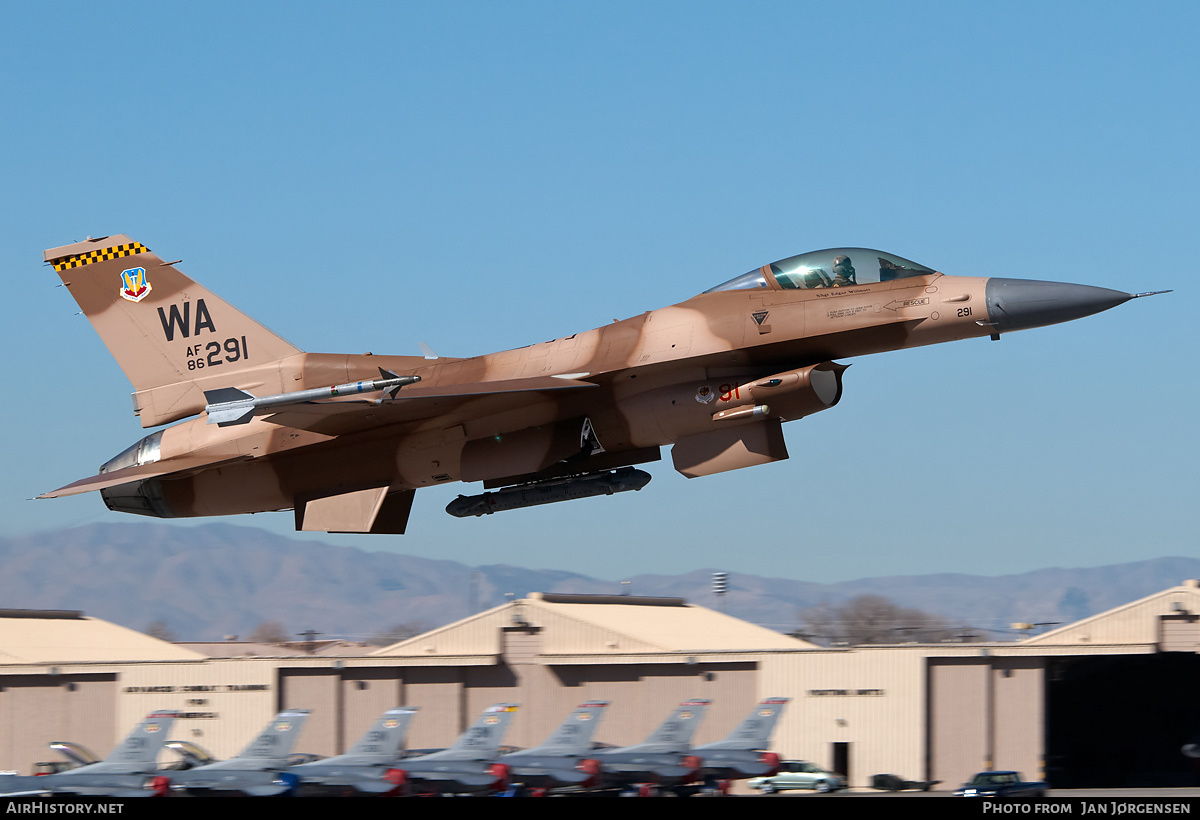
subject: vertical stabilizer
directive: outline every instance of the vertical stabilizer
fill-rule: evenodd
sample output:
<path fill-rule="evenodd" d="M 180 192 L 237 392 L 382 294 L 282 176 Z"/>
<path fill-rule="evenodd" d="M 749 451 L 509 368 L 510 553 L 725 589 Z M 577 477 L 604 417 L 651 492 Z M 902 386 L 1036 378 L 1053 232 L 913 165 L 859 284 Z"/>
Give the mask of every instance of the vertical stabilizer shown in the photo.
<path fill-rule="evenodd" d="M 581 756 L 590 751 L 593 734 L 606 713 L 609 703 L 605 701 L 590 701 L 577 707 L 542 745 L 519 753 L 526 756 L 537 754 L 549 754 L 557 756 Z"/>
<path fill-rule="evenodd" d="M 149 714 L 102 762 L 73 770 L 68 770 L 65 774 L 75 771 L 88 774 L 97 773 L 102 769 L 124 769 L 153 770 L 159 753 L 163 745 L 168 738 L 170 729 L 180 713 L 174 710 L 160 710 Z"/>
<path fill-rule="evenodd" d="M 484 759 L 496 756 L 507 729 L 518 708 L 516 704 L 501 703 L 488 707 L 471 727 L 466 730 L 446 751 L 424 757 L 471 760 Z"/>
<path fill-rule="evenodd" d="M 399 707 L 387 711 L 358 741 L 347 753 L 347 756 L 375 756 L 389 760 L 397 755 L 405 738 L 409 724 L 417 711 L 417 707 Z"/>
<path fill-rule="evenodd" d="M 783 697 L 771 697 L 763 700 L 753 708 L 748 716 L 723 740 L 697 747 L 696 751 L 705 750 L 742 750 L 747 751 L 768 749 L 771 736 L 779 718 L 790 699 Z"/>
<path fill-rule="evenodd" d="M 296 709 L 280 712 L 254 740 L 233 760 L 242 761 L 258 761 L 285 758 L 291 753 L 298 737 L 310 713 L 308 709 Z"/>
<path fill-rule="evenodd" d="M 690 748 L 692 739 L 711 702 L 707 699 L 692 699 L 683 703 L 649 736 L 645 742 L 634 747 L 624 747 L 650 753 L 686 753 Z"/>
<path fill-rule="evenodd" d="M 202 392 L 194 389 L 196 380 L 211 384 L 214 378 L 229 384 L 228 375 L 258 368 L 301 351 L 200 285 L 142 245 L 123 235 L 114 235 L 47 250 L 43 257 L 56 271 L 134 387 L 136 410 L 151 409 L 142 426 L 151 426 L 197 413 L 205 407 Z"/>

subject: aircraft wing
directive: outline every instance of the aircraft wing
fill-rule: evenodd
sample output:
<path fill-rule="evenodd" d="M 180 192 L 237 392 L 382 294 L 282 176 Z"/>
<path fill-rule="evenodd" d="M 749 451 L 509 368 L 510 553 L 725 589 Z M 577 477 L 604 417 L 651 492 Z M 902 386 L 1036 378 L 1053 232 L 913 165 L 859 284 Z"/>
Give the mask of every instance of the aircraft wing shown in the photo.
<path fill-rule="evenodd" d="M 202 768 L 179 772 L 170 777 L 173 788 L 183 788 L 191 790 L 236 791 L 252 794 L 251 789 L 255 790 L 254 796 L 278 793 L 286 790 L 289 786 L 278 784 L 279 775 L 275 770 L 233 769 L 206 771 Z"/>
<path fill-rule="evenodd" d="M 474 773 L 460 772 L 458 773 L 449 773 L 445 779 L 449 780 L 469 786 L 487 786 L 496 782 L 497 777 L 489 772 L 482 772 Z M 427 779 L 434 779 L 433 777 L 426 775 Z"/>
<path fill-rule="evenodd" d="M 226 454 L 218 456 L 185 456 L 126 468 L 85 478 L 37 497 L 40 499 L 61 497 L 99 490 L 135 481 L 169 474 L 182 473 L 192 470 L 245 459 L 249 456 L 238 456 L 231 458 Z"/>
<path fill-rule="evenodd" d="M 154 796 L 154 792 L 147 788 L 132 785 L 122 786 L 115 785 L 110 787 L 98 786 L 82 786 L 60 787 L 53 790 L 53 794 L 66 794 L 83 797 L 106 797 L 123 799 L 130 798 L 150 797 Z"/>
<path fill-rule="evenodd" d="M 133 797 L 150 796 L 153 792 L 143 787 L 148 776 L 114 775 L 106 777 L 100 775 L 72 778 L 85 782 L 74 783 L 71 779 L 52 776 L 12 776 L 12 784 L 0 780 L 0 795 L 7 797 L 17 797 L 47 794 L 59 794 L 83 796 L 116 797 Z"/>
<path fill-rule="evenodd" d="M 580 771 L 574 768 L 565 767 L 559 768 L 548 766 L 522 766 L 518 765 L 513 767 L 514 772 L 522 777 L 542 777 L 551 778 L 557 782 L 565 784 L 574 783 L 581 783 L 593 777 L 592 773 Z"/>
<path fill-rule="evenodd" d="M 379 404 L 361 401 L 340 401 L 314 402 L 289 406 L 281 412 L 263 417 L 270 423 L 332 436 L 342 435 L 372 428 L 453 414 L 458 411 L 474 416 L 510 409 L 539 401 L 544 395 L 597 387 L 594 383 L 550 376 L 435 386 L 412 386 L 403 388 L 393 400 Z"/>
<path fill-rule="evenodd" d="M 11 774 L 0 775 L 0 796 L 7 797 L 18 797 L 45 794 L 52 791 L 52 781 L 47 781 L 46 777 L 27 776 Z"/>

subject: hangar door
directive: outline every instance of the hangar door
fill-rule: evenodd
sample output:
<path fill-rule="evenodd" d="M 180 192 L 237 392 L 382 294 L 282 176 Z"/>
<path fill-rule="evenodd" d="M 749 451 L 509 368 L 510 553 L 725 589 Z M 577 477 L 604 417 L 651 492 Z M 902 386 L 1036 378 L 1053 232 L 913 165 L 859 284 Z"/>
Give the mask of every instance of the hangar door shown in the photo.
<path fill-rule="evenodd" d="M 1181 746 L 1200 737 L 1200 657 L 1191 652 L 1174 652 L 1151 655 L 1097 656 L 1048 660 L 1047 707 L 1046 777 L 1052 787 L 1064 788 L 1200 786 L 1200 760 L 1183 756 Z"/>

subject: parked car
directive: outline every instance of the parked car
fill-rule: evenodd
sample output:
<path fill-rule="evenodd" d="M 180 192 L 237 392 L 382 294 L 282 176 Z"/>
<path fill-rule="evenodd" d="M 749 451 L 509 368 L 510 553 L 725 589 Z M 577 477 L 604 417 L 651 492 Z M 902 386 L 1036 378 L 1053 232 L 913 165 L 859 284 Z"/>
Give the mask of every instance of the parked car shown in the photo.
<path fill-rule="evenodd" d="M 927 791 L 942 781 L 937 780 L 925 781 L 911 781 L 894 774 L 878 774 L 871 777 L 871 787 L 878 790 L 893 791 L 916 790 Z"/>
<path fill-rule="evenodd" d="M 1046 783 L 1034 781 L 1024 781 L 1022 774 L 1015 771 L 985 771 L 975 775 L 973 779 L 955 791 L 955 795 L 971 797 L 1024 798 L 1040 798 L 1045 796 L 1048 787 Z"/>
<path fill-rule="evenodd" d="M 778 773 L 772 776 L 752 778 L 746 782 L 750 788 L 759 789 L 766 795 L 779 790 L 792 789 L 814 789 L 823 793 L 847 788 L 847 782 L 843 776 L 826 770 L 808 761 L 789 760 L 780 762 Z"/>

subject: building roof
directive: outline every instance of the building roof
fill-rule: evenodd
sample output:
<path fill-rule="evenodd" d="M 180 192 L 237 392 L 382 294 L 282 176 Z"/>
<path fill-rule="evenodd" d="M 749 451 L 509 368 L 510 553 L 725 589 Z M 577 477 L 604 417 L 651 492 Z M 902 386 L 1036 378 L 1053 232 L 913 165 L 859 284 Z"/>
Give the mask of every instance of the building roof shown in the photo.
<path fill-rule="evenodd" d="M 375 656 L 484 655 L 501 653 L 501 630 L 508 628 L 536 629 L 542 637 L 539 655 L 612 655 L 812 649 L 814 645 L 677 598 L 651 598 L 638 596 L 576 595 L 532 593 L 526 598 L 505 604 L 432 631 L 377 650 Z"/>
<path fill-rule="evenodd" d="M 1020 645 L 1051 646 L 1158 645 L 1161 634 L 1161 618 L 1195 617 L 1200 611 L 1200 580 L 1187 580 L 1182 584 L 1034 637 L 1022 641 Z"/>
<path fill-rule="evenodd" d="M 203 655 L 148 635 L 95 618 L 88 617 L 77 611 L 0 609 L 0 664 L 93 663 L 98 662 L 202 660 Z"/>
<path fill-rule="evenodd" d="M 377 647 L 362 642 L 337 639 L 327 639 L 308 642 L 295 642 L 271 643 L 231 640 L 207 642 L 180 642 L 176 644 L 202 653 L 207 657 L 224 659 L 249 657 L 268 658 L 297 657 L 360 657 L 371 654 Z"/>

